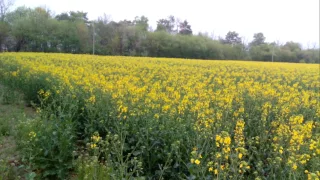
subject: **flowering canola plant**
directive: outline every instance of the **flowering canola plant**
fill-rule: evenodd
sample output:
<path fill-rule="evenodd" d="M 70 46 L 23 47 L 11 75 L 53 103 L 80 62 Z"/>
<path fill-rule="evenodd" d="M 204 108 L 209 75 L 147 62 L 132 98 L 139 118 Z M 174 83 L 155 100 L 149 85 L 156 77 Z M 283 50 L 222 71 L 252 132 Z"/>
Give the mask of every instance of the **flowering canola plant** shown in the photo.
<path fill-rule="evenodd" d="M 67 95 L 82 102 L 80 108 L 87 116 L 88 122 L 83 122 L 83 126 L 89 126 L 95 130 L 101 131 L 111 123 L 102 114 L 106 113 L 117 122 L 128 123 L 133 127 L 141 125 L 149 128 L 148 132 L 157 129 L 163 131 L 179 131 L 183 128 L 187 131 L 178 133 L 173 137 L 166 137 L 168 141 L 184 141 L 190 143 L 185 150 L 184 158 L 188 174 L 195 174 L 199 177 L 210 176 L 223 179 L 240 179 L 248 176 L 258 179 L 269 177 L 277 177 L 319 179 L 320 161 L 320 99 L 319 91 L 320 83 L 319 66 L 306 64 L 230 61 L 213 61 L 138 57 L 102 56 L 32 53 L 5 53 L 0 55 L 0 73 L 2 82 L 20 89 L 28 83 L 37 81 L 42 83 L 36 88 L 29 88 L 29 95 L 33 93 L 44 99 L 63 97 Z M 139 132 L 132 127 L 131 133 Z M 174 130 L 174 126 L 182 128 L 179 130 Z M 98 141 L 94 135 L 93 142 Z M 91 137 L 90 132 L 86 136 Z M 96 147 L 96 142 L 92 146 Z"/>

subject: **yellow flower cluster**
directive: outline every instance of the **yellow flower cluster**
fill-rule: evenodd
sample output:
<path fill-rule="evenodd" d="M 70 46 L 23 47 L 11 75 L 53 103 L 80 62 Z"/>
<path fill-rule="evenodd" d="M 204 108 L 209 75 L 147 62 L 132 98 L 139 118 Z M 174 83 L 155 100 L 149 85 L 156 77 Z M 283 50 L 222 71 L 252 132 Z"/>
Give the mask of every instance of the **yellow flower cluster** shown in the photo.
<path fill-rule="evenodd" d="M 310 172 L 307 170 L 305 170 L 305 172 L 307 175 L 307 179 L 310 180 L 319 180 L 320 178 L 320 171 L 316 171 L 315 173 Z"/>
<path fill-rule="evenodd" d="M 41 98 L 45 100 L 48 99 L 51 94 L 50 91 L 46 91 L 46 92 L 42 89 L 40 89 L 38 93 Z"/>
<path fill-rule="evenodd" d="M 191 164 L 193 164 L 200 165 L 201 161 L 200 160 L 202 159 L 202 155 L 197 152 L 197 148 L 193 148 L 195 149 L 191 152 L 191 159 L 190 160 Z"/>
<path fill-rule="evenodd" d="M 33 131 L 32 130 L 29 134 L 30 139 L 31 139 L 35 138 L 37 134 Z"/>
<path fill-rule="evenodd" d="M 92 135 L 91 138 L 91 142 L 90 147 L 91 149 L 95 149 L 96 148 L 98 143 L 100 142 L 102 138 L 100 137 L 98 133 L 94 133 L 93 137 Z"/>

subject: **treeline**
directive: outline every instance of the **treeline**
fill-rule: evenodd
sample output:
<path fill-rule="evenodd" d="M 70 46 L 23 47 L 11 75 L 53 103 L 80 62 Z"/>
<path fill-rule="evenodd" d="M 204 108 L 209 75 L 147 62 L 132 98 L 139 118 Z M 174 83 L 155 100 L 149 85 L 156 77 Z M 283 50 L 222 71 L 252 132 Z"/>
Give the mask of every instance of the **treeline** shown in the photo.
<path fill-rule="evenodd" d="M 42 8 L 34 8 L 20 7 L 11 12 L 1 11 L 0 16 L 0 51 L 15 51 L 52 52 L 96 54 L 105 55 L 141 56 L 162 57 L 192 58 L 199 59 L 232 59 L 247 60 L 268 61 L 291 62 L 319 63 L 319 49 L 314 46 L 306 49 L 302 49 L 301 44 L 294 42 L 287 42 L 284 44 L 266 42 L 263 33 L 256 33 L 252 42 L 247 43 L 235 32 L 228 32 L 224 38 L 213 39 L 206 34 L 200 33 L 194 36 L 190 25 L 187 20 L 180 21 L 172 16 L 157 21 L 157 26 L 154 31 L 150 29 L 148 22 L 148 18 L 144 16 L 137 17 L 132 21 L 125 20 L 117 22 L 108 20 L 110 19 L 106 16 L 101 17 L 93 21 L 89 21 L 87 17 L 87 13 L 81 12 L 74 12 L 62 13 L 54 16 L 50 11 Z"/>

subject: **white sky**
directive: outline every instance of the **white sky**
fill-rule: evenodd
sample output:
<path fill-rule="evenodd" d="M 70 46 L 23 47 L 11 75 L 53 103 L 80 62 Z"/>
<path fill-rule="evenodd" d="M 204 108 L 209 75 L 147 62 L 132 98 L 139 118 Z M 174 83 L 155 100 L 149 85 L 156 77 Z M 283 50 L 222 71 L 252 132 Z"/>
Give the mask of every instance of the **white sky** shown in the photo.
<path fill-rule="evenodd" d="M 148 0 L 15 0 L 15 7 L 24 5 L 30 7 L 44 6 L 48 8 L 56 14 L 69 11 L 81 11 L 88 12 L 89 19 L 94 19 L 105 14 L 110 15 L 112 20 L 117 21 L 126 19 L 133 20 L 135 16 L 139 16 L 144 15 L 149 18 L 149 24 L 155 29 L 157 20 L 172 15 L 182 20 L 186 19 L 189 23 L 194 33 L 203 32 L 214 33 L 215 36 L 220 36 L 224 37 L 228 31 L 237 31 L 241 37 L 245 37 L 246 41 L 251 41 L 254 33 L 263 32 L 268 42 L 279 41 L 283 43 L 290 40 L 302 43 L 304 47 L 311 46 L 315 43 L 319 46 L 319 0 L 195 0 L 184 1 L 176 0 L 160 0 L 156 1 Z"/>

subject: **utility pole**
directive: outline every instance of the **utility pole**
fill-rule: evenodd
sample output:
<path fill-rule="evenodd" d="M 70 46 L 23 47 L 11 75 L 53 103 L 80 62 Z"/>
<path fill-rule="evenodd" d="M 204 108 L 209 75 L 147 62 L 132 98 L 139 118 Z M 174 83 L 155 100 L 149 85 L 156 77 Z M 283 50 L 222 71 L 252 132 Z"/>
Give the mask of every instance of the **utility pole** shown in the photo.
<path fill-rule="evenodd" d="M 92 49 L 93 52 L 93 56 L 95 53 L 95 34 L 94 21 L 92 21 L 93 31 L 93 51 Z"/>

